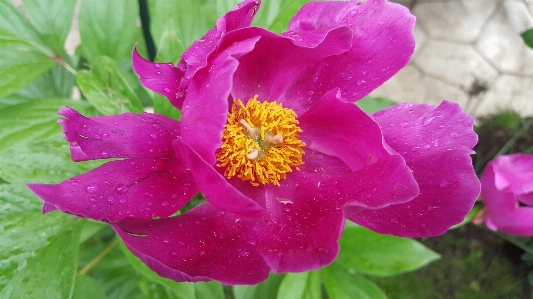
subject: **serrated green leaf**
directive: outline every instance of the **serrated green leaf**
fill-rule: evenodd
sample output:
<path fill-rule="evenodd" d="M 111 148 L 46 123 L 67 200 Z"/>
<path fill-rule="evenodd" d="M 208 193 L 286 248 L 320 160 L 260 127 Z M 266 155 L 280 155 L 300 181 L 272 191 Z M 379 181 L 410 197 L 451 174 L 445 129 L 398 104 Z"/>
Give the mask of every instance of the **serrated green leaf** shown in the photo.
<path fill-rule="evenodd" d="M 136 270 L 147 278 L 154 282 L 158 283 L 166 287 L 173 292 L 179 297 L 176 298 L 187 299 L 195 299 L 195 285 L 192 283 L 179 283 L 169 279 L 160 276 L 154 272 L 140 260 L 121 242 L 121 247 L 127 259 Z M 209 297 L 197 297 L 200 298 L 211 298 Z"/>
<path fill-rule="evenodd" d="M 88 103 L 79 101 L 73 101 L 69 99 L 42 99 L 8 107 L 0 110 L 0 141 L 0 153 L 15 148 L 19 148 L 30 142 L 38 142 L 49 138 L 57 134 L 59 141 L 61 138 L 61 127 L 56 123 L 58 118 L 57 111 L 64 106 L 69 106 L 84 114 L 94 115 L 96 112 Z"/>
<path fill-rule="evenodd" d="M 340 240 L 341 251 L 334 263 L 342 266 L 357 272 L 371 275 L 388 276 L 417 269 L 439 258 L 438 254 L 416 241 L 412 239 L 380 234 L 369 230 L 365 228 L 348 223 Z"/>
<path fill-rule="evenodd" d="M 135 36 L 141 32 L 137 25 L 138 13 L 139 12 L 137 1 L 120 0 L 106 1 L 99 1 L 83 0 L 80 8 L 79 27 L 81 42 L 79 48 L 83 56 L 85 56 L 90 63 L 94 63 L 97 58 L 102 55 L 107 56 L 120 63 L 124 60 L 130 61 L 131 57 L 131 53 L 134 43 L 139 39 Z"/>
<path fill-rule="evenodd" d="M 119 114 L 125 112 L 143 113 L 143 108 L 141 102 L 129 84 L 119 70 L 116 62 L 109 57 L 101 56 L 96 59 L 92 69 L 90 71 L 84 70 L 78 72 L 76 76 L 77 83 L 84 95 L 91 104 L 104 115 L 110 115 Z"/>
<path fill-rule="evenodd" d="M 521 32 L 521 36 L 525 43 L 531 48 L 533 48 L 533 28 L 527 30 L 522 33 Z"/>
<path fill-rule="evenodd" d="M 5 151 L 0 156 L 0 177 L 11 183 L 25 183 L 29 182 L 38 183 L 58 183 L 66 179 L 93 169 L 104 163 L 104 161 L 100 160 L 81 162 L 75 163 L 71 161 L 70 156 L 69 143 L 62 140 L 57 141 L 45 141 L 37 143 L 26 144 L 23 146 L 15 147 Z"/>
<path fill-rule="evenodd" d="M 91 277 L 86 275 L 76 276 L 76 281 L 74 287 L 74 291 L 71 299 L 106 299 L 106 295 L 100 287 L 98 283 Z"/>
<path fill-rule="evenodd" d="M 350 273 L 344 268 L 333 265 L 324 268 L 320 271 L 326 292 L 329 298 L 342 299 L 387 299 L 387 297 L 383 291 L 376 285 L 372 282 L 359 275 Z"/>
<path fill-rule="evenodd" d="M 81 227 L 81 223 L 77 223 L 57 236 L 46 246 L 36 252 L 34 257 L 28 260 L 26 266 L 16 274 L 13 278 L 0 293 L 0 298 L 31 298 L 64 299 L 71 298 L 74 285 L 78 259 L 79 247 L 79 238 Z"/>
<path fill-rule="evenodd" d="M 72 24 L 72 20 L 76 3 L 76 0 L 23 0 L 24 8 L 29 20 L 40 35 L 42 40 L 56 53 L 63 56 L 65 54 L 64 45 L 68 34 Z"/>
<path fill-rule="evenodd" d="M 40 211 L 36 212 L 14 213 L 3 216 L 0 225 L 0 290 L 4 286 L 23 270 L 27 260 L 36 254 L 35 251 L 47 245 L 54 240 L 57 235 L 72 227 L 73 216 L 54 212 L 43 216 Z M 17 298 L 27 298 L 22 296 Z M 0 298 L 8 298 L 1 296 Z"/>
<path fill-rule="evenodd" d="M 320 287 L 321 283 L 320 273 L 317 271 L 308 271 L 310 272 L 294 273 L 290 273 L 286 274 L 282 281 L 278 292 L 277 299 L 321 299 L 321 291 Z"/>
<path fill-rule="evenodd" d="M 17 214 L 27 212 L 33 212 L 40 211 L 42 206 L 42 202 L 23 184 L 0 184 L 0 218 L 12 214 Z"/>
<path fill-rule="evenodd" d="M 356 105 L 364 111 L 368 113 L 368 114 L 372 114 L 383 109 L 393 105 L 398 104 L 397 103 L 393 101 L 386 98 L 380 97 L 372 97 L 368 96 L 356 102 Z"/>
<path fill-rule="evenodd" d="M 271 273 L 268 279 L 263 282 L 259 284 L 250 286 L 242 285 L 234 286 L 233 289 L 234 299 L 253 299 L 257 298 L 268 299 L 276 299 L 280 285 L 285 275 L 276 275 Z"/>

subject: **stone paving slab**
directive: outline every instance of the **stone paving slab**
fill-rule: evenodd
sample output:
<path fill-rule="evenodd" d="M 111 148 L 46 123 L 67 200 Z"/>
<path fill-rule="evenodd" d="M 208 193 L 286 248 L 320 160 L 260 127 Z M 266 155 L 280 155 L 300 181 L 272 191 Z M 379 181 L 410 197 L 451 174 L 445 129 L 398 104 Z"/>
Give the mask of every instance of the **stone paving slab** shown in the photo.
<path fill-rule="evenodd" d="M 415 29 L 415 38 L 417 45 L 412 59 L 406 68 L 370 95 L 383 96 L 399 102 L 411 101 L 438 104 L 443 100 L 453 101 L 458 103 L 471 114 L 477 116 L 489 114 L 502 109 L 513 109 L 524 115 L 533 115 L 533 49 L 526 47 L 519 34 L 533 26 L 533 0 L 394 0 L 408 7 L 417 18 Z"/>

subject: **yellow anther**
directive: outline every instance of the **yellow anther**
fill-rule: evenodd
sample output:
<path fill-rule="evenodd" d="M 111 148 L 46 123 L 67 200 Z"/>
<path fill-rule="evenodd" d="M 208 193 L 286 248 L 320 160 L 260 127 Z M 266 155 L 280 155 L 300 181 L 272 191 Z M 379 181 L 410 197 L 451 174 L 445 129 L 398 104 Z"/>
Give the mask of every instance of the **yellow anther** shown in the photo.
<path fill-rule="evenodd" d="M 262 184 L 274 184 L 279 186 L 279 181 L 286 178 L 286 173 L 299 170 L 298 166 L 304 164 L 302 160 L 304 143 L 299 139 L 298 133 L 302 132 L 295 112 L 275 102 L 259 102 L 256 95 L 245 104 L 239 99 L 234 101 L 228 116 L 228 120 L 222 135 L 222 145 L 217 153 L 218 167 L 224 167 L 224 175 L 228 178 L 236 176 L 244 181 L 248 181 L 255 186 Z"/>

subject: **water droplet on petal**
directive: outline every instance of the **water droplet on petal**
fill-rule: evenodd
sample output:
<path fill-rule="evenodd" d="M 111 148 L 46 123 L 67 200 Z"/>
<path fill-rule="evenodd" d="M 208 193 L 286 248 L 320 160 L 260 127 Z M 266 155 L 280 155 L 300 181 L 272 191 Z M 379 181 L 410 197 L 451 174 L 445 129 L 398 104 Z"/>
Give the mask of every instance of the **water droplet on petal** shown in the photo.
<path fill-rule="evenodd" d="M 96 133 L 94 133 L 93 137 L 95 140 L 99 140 L 103 138 L 102 137 L 100 134 Z"/>
<path fill-rule="evenodd" d="M 162 90 L 166 93 L 170 93 L 170 89 L 167 87 L 166 87 Z"/>
<path fill-rule="evenodd" d="M 163 244 L 168 245 L 170 242 L 167 238 L 163 238 L 162 241 Z"/>
<path fill-rule="evenodd" d="M 150 136 L 150 138 L 154 140 L 157 139 L 157 134 L 153 133 L 151 133 Z"/>
<path fill-rule="evenodd" d="M 404 128 L 408 127 L 409 123 L 408 125 L 408 122 L 404 121 L 402 123 L 401 121 L 401 126 Z"/>
<path fill-rule="evenodd" d="M 109 196 L 107 199 L 107 202 L 110 204 L 114 204 L 115 202 L 115 198 L 113 196 Z"/>
<path fill-rule="evenodd" d="M 118 184 L 116 188 L 116 192 L 119 194 L 124 194 L 128 192 L 128 188 L 127 186 L 123 184 Z"/>
<path fill-rule="evenodd" d="M 168 201 L 164 201 L 160 204 L 165 207 L 169 206 L 169 202 Z"/>
<path fill-rule="evenodd" d="M 439 186 L 441 188 L 446 188 L 450 186 L 451 184 L 450 182 L 446 181 L 442 181 Z"/>
<path fill-rule="evenodd" d="M 154 68 L 159 69 L 160 68 L 160 64 L 159 63 L 155 63 L 154 65 L 153 63 Z"/>
<path fill-rule="evenodd" d="M 120 205 L 121 204 L 125 204 L 126 203 L 126 199 L 123 198 L 119 200 Z"/>
<path fill-rule="evenodd" d="M 418 146 L 411 146 L 410 149 L 412 152 L 415 152 L 419 150 L 421 148 Z"/>
<path fill-rule="evenodd" d="M 98 186 L 95 184 L 90 184 L 86 186 L 86 192 L 92 194 L 97 192 L 98 190 Z"/>
<path fill-rule="evenodd" d="M 360 86 L 366 83 L 364 80 L 359 80 L 355 83 L 359 86 Z"/>
<path fill-rule="evenodd" d="M 393 218 L 389 220 L 391 221 L 389 222 L 397 224 L 398 223 L 398 219 L 397 218 Z"/>
<path fill-rule="evenodd" d="M 452 132 L 450 135 L 451 137 L 455 139 L 458 138 L 459 134 L 456 132 Z"/>
<path fill-rule="evenodd" d="M 92 197 L 88 200 L 92 203 L 96 202 L 96 199 L 93 197 Z"/>
<path fill-rule="evenodd" d="M 105 150 L 101 150 L 100 152 L 100 156 L 103 158 L 109 158 L 110 156 L 109 152 L 108 152 Z"/>

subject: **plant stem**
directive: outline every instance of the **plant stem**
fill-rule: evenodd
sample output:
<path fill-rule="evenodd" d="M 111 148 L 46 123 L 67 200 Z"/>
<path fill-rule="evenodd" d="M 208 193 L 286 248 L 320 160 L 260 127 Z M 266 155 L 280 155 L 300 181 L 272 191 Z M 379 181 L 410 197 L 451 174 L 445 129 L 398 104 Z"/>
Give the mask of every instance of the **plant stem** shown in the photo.
<path fill-rule="evenodd" d="M 106 255 L 113 249 L 118 245 L 118 239 L 115 239 L 113 242 L 95 257 L 87 264 L 76 274 L 80 276 L 84 275 Z"/>
<path fill-rule="evenodd" d="M 497 234 L 506 240 L 525 251 L 527 253 L 533 256 L 533 248 L 530 246 L 529 246 L 519 238 L 504 234 L 505 233 L 501 233 L 497 232 Z"/>
<path fill-rule="evenodd" d="M 54 59 L 56 61 L 64 67 L 65 67 L 65 69 L 75 76 L 77 73 L 78 72 L 67 63 L 63 59 L 63 58 L 59 56 L 55 56 Z"/>
<path fill-rule="evenodd" d="M 148 54 L 149 60 L 153 62 L 155 60 L 156 52 L 156 47 L 150 29 L 150 17 L 148 5 L 146 0 L 138 0 L 139 7 L 139 11 L 141 22 L 142 30 Z"/>

